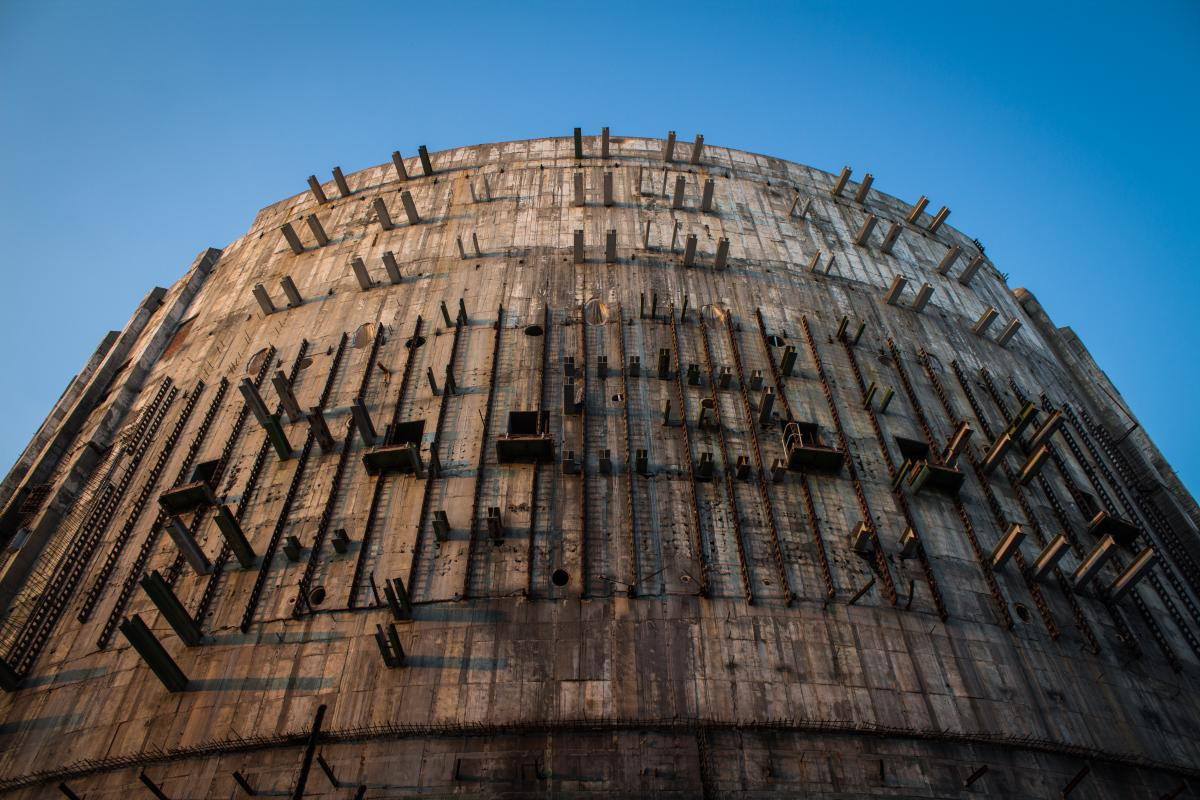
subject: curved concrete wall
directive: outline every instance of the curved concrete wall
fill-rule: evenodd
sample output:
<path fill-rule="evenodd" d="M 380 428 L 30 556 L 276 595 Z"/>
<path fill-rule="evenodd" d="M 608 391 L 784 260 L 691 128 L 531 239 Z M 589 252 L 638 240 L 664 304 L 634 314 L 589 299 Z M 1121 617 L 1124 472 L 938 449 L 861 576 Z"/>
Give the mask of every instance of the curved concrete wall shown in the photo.
<path fill-rule="evenodd" d="M 1159 796 L 1198 776 L 1197 700 L 1187 689 L 1200 668 L 1193 540 L 1141 488 L 1085 378 L 1038 307 L 1033 319 L 970 238 L 909 205 L 855 179 L 736 150 L 679 142 L 667 162 L 661 139 L 590 137 L 569 137 L 466 147 L 407 160 L 367 169 L 267 207 L 173 308 L 169 329 L 151 323 L 131 351 L 150 364 L 108 453 L 54 530 L 2 633 L 8 693 L 0 701 L 0 787 L 19 797 L 45 796 L 59 782 L 92 799 L 145 791 L 140 774 L 168 797 L 237 796 L 239 779 L 260 792 L 377 797 L 460 794 L 920 796 L 1048 796 L 1079 779 L 1093 797 Z M 157 500 L 200 467 L 209 471 L 213 496 L 239 523 L 218 525 L 211 505 L 170 517 Z M 506 437 L 511 412 L 546 412 L 545 438 Z M 82 438 L 111 417 L 112 391 L 80 427 Z M 1038 565 L 1057 534 L 1068 537 L 1057 572 Z M 268 432 L 239 385 L 258 383 Z M 1078 564 L 1108 558 L 1087 585 L 1075 586 Z M 320 705 L 319 765 L 305 747 Z M 510 452 L 552 452 L 542 464 L 507 460 Z M 1038 410 L 1025 428 L 1017 420 L 1027 400 Z M 239 553 L 229 527 L 241 529 L 250 551 Z M 1122 541 L 1108 552 L 1093 527 Z M 950 446 L 961 424 L 973 431 L 961 446 Z M 1006 452 L 992 444 L 1016 429 Z"/>

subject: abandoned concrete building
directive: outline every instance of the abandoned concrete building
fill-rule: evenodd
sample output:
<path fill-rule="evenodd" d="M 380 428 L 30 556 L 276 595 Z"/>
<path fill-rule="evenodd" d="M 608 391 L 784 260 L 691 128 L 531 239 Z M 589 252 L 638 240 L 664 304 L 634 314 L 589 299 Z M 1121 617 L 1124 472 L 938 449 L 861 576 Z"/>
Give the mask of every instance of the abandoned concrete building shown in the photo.
<path fill-rule="evenodd" d="M 941 201 L 902 201 L 873 188 L 873 175 L 821 170 L 691 139 L 574 135 L 402 155 L 358 172 L 297 180 L 298 193 L 262 210 L 243 238 L 200 254 L 174 286 L 151 291 L 122 330 L 109 334 L 67 388 L 2 484 L 0 523 L 0 796 L 19 798 L 390 798 L 452 795 L 622 797 L 1185 797 L 1200 787 L 1200 511 L 1073 331 L 1055 325 L 1030 291 L 1009 288 L 978 242 L 951 227 Z"/>

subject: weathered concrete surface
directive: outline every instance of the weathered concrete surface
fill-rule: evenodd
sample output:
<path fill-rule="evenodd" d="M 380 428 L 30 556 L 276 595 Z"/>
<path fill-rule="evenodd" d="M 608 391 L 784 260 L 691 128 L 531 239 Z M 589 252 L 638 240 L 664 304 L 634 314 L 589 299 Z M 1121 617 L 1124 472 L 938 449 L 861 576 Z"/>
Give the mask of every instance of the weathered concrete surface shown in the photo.
<path fill-rule="evenodd" d="M 19 592 L 0 643 L 23 684 L 0 699 L 0 786 L 20 797 L 44 796 L 59 779 L 92 799 L 137 793 L 140 768 L 171 797 L 231 796 L 236 769 L 261 791 L 291 792 L 316 706 L 328 705 L 320 749 L 342 788 L 313 766 L 304 796 L 447 794 L 568 795 L 1055 796 L 1089 763 L 1080 791 L 1095 797 L 1159 796 L 1200 775 L 1200 731 L 1193 685 L 1200 663 L 1191 537 L 1153 494 L 1127 484 L 1108 409 L 1068 338 L 1009 289 L 986 257 L 968 286 L 958 279 L 979 252 L 972 240 L 923 212 L 853 180 L 834 198 L 835 175 L 706 143 L 697 165 L 684 141 L 664 164 L 662 140 L 611 137 L 606 160 L 597 135 L 576 159 L 572 137 L 467 147 L 430 155 L 432 175 L 408 158 L 403 182 L 392 162 L 345 175 L 350 192 L 320 205 L 308 189 L 261 211 L 246 235 L 192 268 L 130 347 L 135 366 L 79 425 L 73 443 L 120 442 L 95 468 L 61 526 L 39 512 L 49 545 Z M 1056 533 L 1072 537 L 1067 571 L 1094 545 L 1086 525 L 1104 509 L 1137 525 L 1163 558 L 1153 577 L 1115 605 L 1021 575 Z M 182 517 L 218 570 L 197 576 L 156 524 L 158 494 L 219 459 L 215 496 L 235 511 L 258 561 L 246 570 L 228 555 L 209 509 Z M 1023 404 L 1042 397 L 1076 416 L 1051 438 L 1056 457 L 1028 487 L 1014 481 L 1027 457 L 1018 444 L 986 480 L 972 469 Z M 392 422 L 422 422 L 419 473 L 369 475 L 350 411 L 359 399 L 381 437 Z M 934 463 L 961 420 L 972 427 L 959 499 L 891 481 L 915 445 Z M 328 453 L 312 440 L 308 421 L 281 416 L 274 447 L 235 387 L 249 377 L 275 411 L 274 372 L 288 373 L 300 409 L 320 407 L 336 442 Z M 840 471 L 772 474 L 789 413 L 849 457 Z M 499 463 L 496 446 L 512 411 L 547 410 L 555 462 Z M 169 694 L 114 626 L 137 612 L 191 680 L 187 691 Z M 186 648 L 135 583 L 149 569 L 160 570 L 208 638 Z M 407 662 L 387 669 L 373 635 L 392 621 L 382 587 L 400 577 L 414 603 L 413 619 L 395 622 Z M 983 562 L 1013 521 L 1027 530 L 1022 555 L 992 574 Z M 867 518 L 883 558 L 858 556 L 849 536 Z M 772 421 L 759 425 L 760 382 L 777 390 Z M 882 301 L 896 274 L 909 280 L 894 306 Z M 989 306 L 999 319 L 982 337 L 971 329 Z M 902 560 L 900 538 L 911 526 L 921 546 Z M 292 278 L 303 302 L 289 308 L 280 281 Z M 503 538 L 493 543 L 486 516 L 498 507 Z M 954 245 L 964 252 L 945 276 L 936 270 Z M 994 340 L 1014 318 L 1022 326 L 1003 348 Z M 789 377 L 774 376 L 791 347 L 798 357 Z M 712 268 L 722 238 L 730 240 L 726 268 Z M 266 315 L 252 292 L 259 283 L 274 300 Z M 690 478 L 712 453 L 714 480 Z M 287 222 L 301 239 L 297 255 L 279 229 Z M 571 451 L 583 474 L 565 474 L 560 461 Z M 700 211 L 706 181 L 714 181 L 712 210 Z M 689 235 L 696 239 L 694 267 L 682 264 Z M 933 293 L 914 311 L 915 289 L 927 283 Z M 583 231 L 583 263 L 575 263 L 574 232 Z M 1196 506 L 1170 486 L 1185 518 Z M 440 510 L 450 525 L 442 541 L 433 526 Z M 583 174 L 583 206 L 575 206 L 575 174 Z M 855 245 L 868 214 L 880 223 Z"/>

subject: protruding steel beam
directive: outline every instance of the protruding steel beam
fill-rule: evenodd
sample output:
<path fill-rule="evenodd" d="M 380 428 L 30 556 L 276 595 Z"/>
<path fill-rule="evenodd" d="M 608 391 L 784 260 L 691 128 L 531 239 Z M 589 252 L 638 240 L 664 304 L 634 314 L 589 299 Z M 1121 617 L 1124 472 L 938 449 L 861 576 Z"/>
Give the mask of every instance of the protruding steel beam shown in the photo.
<path fill-rule="evenodd" d="M 349 197 L 352 193 L 339 166 L 335 166 L 332 170 L 333 177 L 341 195 L 344 198 Z"/>
<path fill-rule="evenodd" d="M 1026 486 L 1034 479 L 1041 469 L 1046 461 L 1050 453 L 1049 449 L 1045 444 L 1033 451 L 1021 469 L 1018 481 L 1022 486 Z"/>
<path fill-rule="evenodd" d="M 386 601 L 394 620 L 399 621 L 412 620 L 412 604 L 411 599 L 402 579 L 398 577 L 384 583 L 384 592 Z"/>
<path fill-rule="evenodd" d="M 613 173 L 611 171 L 603 173 L 603 206 L 610 207 L 614 205 Z"/>
<path fill-rule="evenodd" d="M 1063 417 L 1061 409 L 1054 411 L 1042 424 L 1032 436 L 1029 445 L 1030 450 L 1035 450 L 1044 445 L 1048 444 L 1054 432 L 1056 432 L 1063 422 Z"/>
<path fill-rule="evenodd" d="M 705 180 L 702 193 L 701 206 L 701 211 L 706 212 L 712 212 L 712 207 L 713 197 L 715 186 L 715 180 L 710 177 Z"/>
<path fill-rule="evenodd" d="M 935 233 L 945 221 L 951 212 L 946 206 L 942 206 L 933 219 L 928 227 L 929 233 Z"/>
<path fill-rule="evenodd" d="M 399 151 L 393 151 L 392 156 L 392 161 L 397 174 L 398 180 L 403 181 L 409 180 L 409 176 L 403 159 Z"/>
<path fill-rule="evenodd" d="M 869 214 L 863 222 L 855 237 L 855 244 L 861 246 L 865 246 L 868 242 L 870 236 L 877 222 L 877 216 L 874 214 Z"/>
<path fill-rule="evenodd" d="M 135 614 L 131 617 L 125 618 L 118 628 L 156 675 L 170 693 L 182 691 L 188 686 L 188 678 L 149 629 L 139 615 Z"/>
<path fill-rule="evenodd" d="M 617 230 L 611 229 L 606 233 L 605 253 L 606 263 L 615 263 L 617 260 Z"/>
<path fill-rule="evenodd" d="M 1002 347 L 1006 345 L 1013 337 L 1020 328 L 1022 324 L 1020 320 L 1014 317 L 1006 326 L 996 340 L 996 344 Z"/>
<path fill-rule="evenodd" d="M 585 188 L 585 177 L 583 172 L 575 172 L 573 176 L 574 197 L 573 204 L 576 207 L 582 207 L 586 205 Z"/>
<path fill-rule="evenodd" d="M 764 387 L 760 396 L 759 422 L 760 426 L 765 427 L 769 425 L 772 421 L 772 415 L 775 396 L 775 387 L 767 386 Z"/>
<path fill-rule="evenodd" d="M 303 418 L 303 414 L 296 399 L 287 376 L 280 370 L 276 370 L 271 380 L 272 384 L 276 391 L 278 397 L 291 422 L 298 422 Z"/>
<path fill-rule="evenodd" d="M 303 299 L 298 290 L 294 282 L 290 276 L 286 275 L 280 280 L 281 287 L 287 299 L 289 307 L 295 308 L 303 304 Z"/>
<path fill-rule="evenodd" d="M 290 460 L 293 456 L 292 449 L 284 431 L 278 415 L 270 415 L 264 424 L 267 437 L 281 460 Z"/>
<path fill-rule="evenodd" d="M 226 505 L 222 504 L 217 507 L 214 517 L 214 520 L 221 535 L 235 557 L 243 568 L 249 568 L 253 566 L 256 556 L 245 535 L 236 516 L 232 513 Z"/>
<path fill-rule="evenodd" d="M 365 291 L 373 288 L 373 282 L 361 257 L 355 256 L 352 261 L 352 270 L 360 288 Z"/>
<path fill-rule="evenodd" d="M 996 570 L 1001 569 L 1004 565 L 1018 550 L 1025 536 L 1022 526 L 1017 523 L 1011 523 L 1009 528 L 993 550 L 990 557 L 991 569 Z"/>
<path fill-rule="evenodd" d="M 203 636 L 199 625 L 180 601 L 172 589 L 163 578 L 158 570 L 154 570 L 142 577 L 139 583 L 156 607 L 186 645 L 190 647 L 197 645 L 202 641 Z"/>
<path fill-rule="evenodd" d="M 314 214 L 310 214 L 305 219 L 319 246 L 324 246 L 328 245 L 330 240 L 318 217 Z"/>
<path fill-rule="evenodd" d="M 404 665 L 406 658 L 394 623 L 389 622 L 386 627 L 377 624 L 375 637 L 385 664 L 389 668 L 397 668 Z"/>
<path fill-rule="evenodd" d="M 178 516 L 172 515 L 168 520 L 166 526 L 167 532 L 185 559 L 198 575 L 208 575 L 211 571 L 211 564 L 188 528 Z"/>
<path fill-rule="evenodd" d="M 780 371 L 784 376 L 791 377 L 797 358 L 797 351 L 795 345 L 787 344 L 784 349 L 780 364 Z"/>
<path fill-rule="evenodd" d="M 306 416 L 309 427 L 323 452 L 329 453 L 335 449 L 335 442 L 324 418 L 322 409 L 318 406 L 313 406 Z"/>
<path fill-rule="evenodd" d="M 1076 592 L 1083 590 L 1086 586 L 1100 571 L 1107 562 L 1116 554 L 1117 546 L 1111 535 L 1105 535 L 1085 557 L 1072 575 L 1072 584 Z"/>
<path fill-rule="evenodd" d="M 271 414 L 266 407 L 257 388 L 249 378 L 243 377 L 239 383 L 239 389 L 247 406 L 261 425 L 266 425 Z"/>
<path fill-rule="evenodd" d="M 1157 556 L 1153 548 L 1145 548 L 1118 576 L 1109 587 L 1109 593 L 1113 600 L 1118 600 L 1134 587 L 1152 568 L 1157 560 Z"/>
<path fill-rule="evenodd" d="M 698 241 L 697 235 L 693 233 L 689 233 L 686 238 L 683 259 L 683 265 L 689 267 L 694 265 Z"/>
<path fill-rule="evenodd" d="M 913 207 L 907 219 L 908 222 L 915 225 L 918 221 L 922 213 L 928 204 L 928 198 L 923 194 Z"/>
<path fill-rule="evenodd" d="M 977 254 L 968 265 L 963 272 L 958 278 L 958 282 L 965 286 L 969 286 L 972 280 L 985 262 L 984 254 Z"/>
<path fill-rule="evenodd" d="M 920 541 L 915 531 L 912 527 L 907 527 L 902 534 L 899 540 L 899 549 L 898 556 L 902 559 L 909 559 L 917 556 L 920 549 Z"/>
<path fill-rule="evenodd" d="M 368 410 L 362 400 L 356 398 L 352 405 L 352 413 L 356 429 L 363 440 L 364 444 L 369 447 L 374 446 L 379 439 L 372 421 Z"/>
<path fill-rule="evenodd" d="M 867 172 L 860 184 L 855 196 L 855 201 L 859 203 L 864 203 L 867 197 L 873 182 L 873 175 Z"/>
<path fill-rule="evenodd" d="M 381 228 L 386 231 L 394 229 L 394 224 L 386 205 L 382 197 L 376 197 L 373 201 L 372 205 Z"/>
<path fill-rule="evenodd" d="M 573 236 L 573 263 L 578 264 L 584 263 L 584 233 L 582 229 L 575 229 Z"/>
<path fill-rule="evenodd" d="M 834 186 L 831 190 L 831 194 L 835 197 L 840 196 L 851 176 L 852 172 L 851 168 L 848 166 L 844 166 Z"/>
<path fill-rule="evenodd" d="M 323 205 L 328 203 L 328 199 L 320 182 L 314 175 L 310 175 L 307 180 L 311 193 L 318 204 Z"/>
<path fill-rule="evenodd" d="M 919 313 L 923 311 L 934 291 L 934 287 L 928 283 L 924 283 L 918 291 L 917 295 L 912 307 L 913 311 Z"/>
<path fill-rule="evenodd" d="M 299 255 L 304 252 L 304 248 L 299 238 L 290 222 L 286 222 L 279 228 L 282 233 L 294 255 Z"/>
<path fill-rule="evenodd" d="M 253 288 L 252 292 L 261 309 L 265 315 L 269 315 L 275 313 L 276 309 L 269 295 L 262 284 L 256 284 Z"/>
<path fill-rule="evenodd" d="M 702 134 L 697 134 L 695 138 L 691 153 L 690 162 L 693 165 L 698 165 L 701 161 L 704 145 L 704 138 Z"/>
<path fill-rule="evenodd" d="M 1070 542 L 1064 534 L 1058 534 L 1045 546 L 1037 557 L 1030 572 L 1030 577 L 1036 581 L 1041 581 L 1049 574 L 1070 549 Z"/>
<path fill-rule="evenodd" d="M 434 171 L 426 145 L 419 145 L 418 152 L 424 174 L 426 176 L 433 175 Z"/>
<path fill-rule="evenodd" d="M 584 159 L 581 128 L 576 126 L 573 130 L 574 150 L 574 155 L 576 159 Z"/>
<path fill-rule="evenodd" d="M 409 191 L 406 190 L 401 193 L 401 200 L 407 216 L 408 221 L 410 225 L 416 225 L 420 223 L 421 219 L 418 213 L 411 194 Z"/>
<path fill-rule="evenodd" d="M 972 332 L 978 335 L 983 335 L 988 328 L 997 317 L 999 312 L 993 307 L 989 306 L 983 313 L 972 328 Z"/>
<path fill-rule="evenodd" d="M 382 260 L 386 271 L 390 281 L 393 285 L 399 285 L 402 281 L 402 276 L 396 259 L 392 251 L 385 251 L 382 256 Z"/>
<path fill-rule="evenodd" d="M 603 127 L 601 134 L 601 159 L 609 159 L 610 141 L 610 133 L 608 127 Z"/>
<path fill-rule="evenodd" d="M 673 161 L 676 136 L 675 131 L 669 131 L 664 148 L 663 157 L 665 162 L 669 163 Z"/>
<path fill-rule="evenodd" d="M 896 275 L 884 298 L 885 304 L 892 305 L 896 305 L 907 284 L 907 278 L 902 275 Z"/>
<path fill-rule="evenodd" d="M 895 244 L 903 230 L 903 225 L 898 222 L 893 222 L 890 227 L 880 248 L 881 252 L 889 255 L 892 251 Z"/>
<path fill-rule="evenodd" d="M 955 244 L 950 246 L 936 268 L 937 272 L 942 275 L 948 275 L 957 259 L 961 255 L 962 249 L 959 245 Z"/>
<path fill-rule="evenodd" d="M 675 181 L 672 203 L 672 209 L 682 209 L 684 194 L 686 183 L 684 175 L 678 175 Z"/>
<path fill-rule="evenodd" d="M 718 242 L 716 254 L 714 260 L 714 268 L 718 270 L 725 268 L 727 262 L 729 247 L 729 239 L 726 237 L 721 237 Z"/>

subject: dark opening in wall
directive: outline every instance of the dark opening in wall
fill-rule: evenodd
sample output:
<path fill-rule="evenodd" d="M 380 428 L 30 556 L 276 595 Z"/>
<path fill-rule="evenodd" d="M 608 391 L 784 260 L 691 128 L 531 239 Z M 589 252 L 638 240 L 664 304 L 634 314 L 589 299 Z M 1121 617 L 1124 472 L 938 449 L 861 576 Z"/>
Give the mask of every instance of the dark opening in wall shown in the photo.
<path fill-rule="evenodd" d="M 926 443 L 919 441 L 897 436 L 895 441 L 900 451 L 903 460 L 915 462 L 929 459 L 929 448 Z"/>

